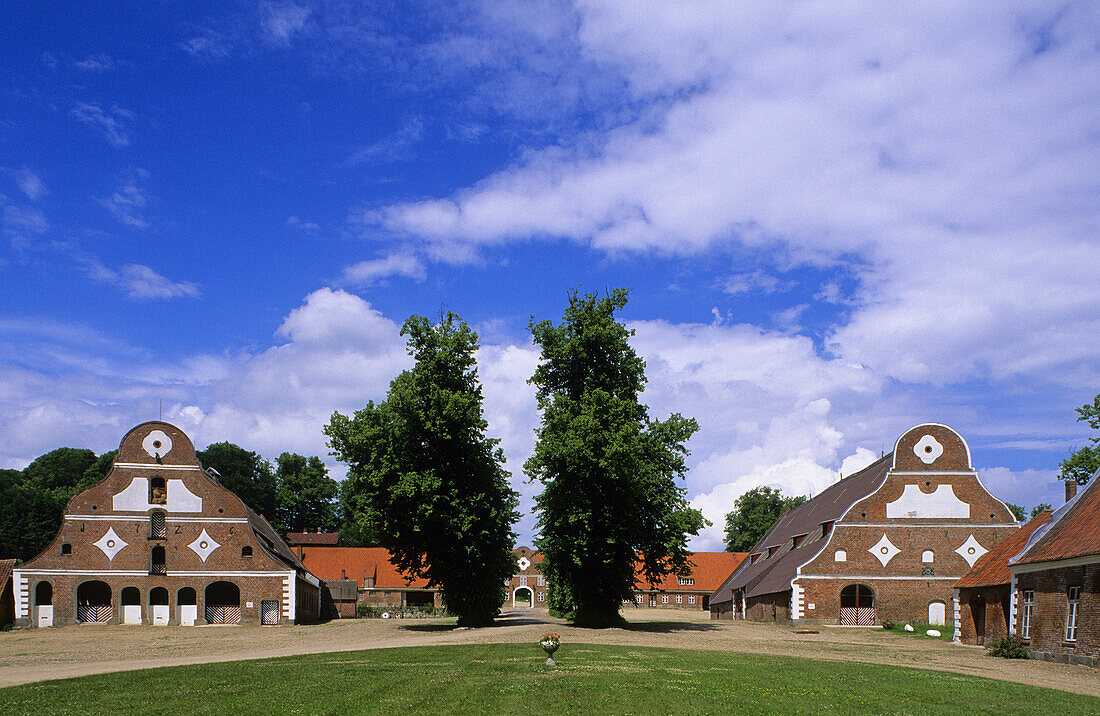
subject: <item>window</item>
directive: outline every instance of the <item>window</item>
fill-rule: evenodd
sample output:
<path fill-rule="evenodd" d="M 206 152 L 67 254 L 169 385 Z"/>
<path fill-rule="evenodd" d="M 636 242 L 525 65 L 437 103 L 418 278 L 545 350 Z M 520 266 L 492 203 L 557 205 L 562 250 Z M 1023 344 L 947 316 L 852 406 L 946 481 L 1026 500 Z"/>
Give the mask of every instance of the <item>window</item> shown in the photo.
<path fill-rule="evenodd" d="M 767 557 L 770 558 L 773 556 L 777 549 L 778 548 L 774 546 L 772 547 L 767 548 Z"/>
<path fill-rule="evenodd" d="M 676 603 L 678 604 L 682 604 L 683 602 L 683 595 L 676 595 Z"/>
<path fill-rule="evenodd" d="M 521 575 L 519 578 L 519 585 L 522 586 L 528 586 L 528 576 L 526 575 Z"/>
<path fill-rule="evenodd" d="M 149 504 L 156 504 L 165 505 L 167 501 L 167 495 L 165 479 L 159 476 L 153 476 L 149 482 Z"/>
<path fill-rule="evenodd" d="M 822 537 L 828 537 L 832 530 L 834 523 L 835 522 L 829 521 L 822 523 Z"/>
<path fill-rule="evenodd" d="M 931 550 L 924 550 L 922 553 L 922 563 L 934 563 L 934 552 Z"/>
<path fill-rule="evenodd" d="M 166 559 L 165 550 L 163 546 L 158 545 L 152 548 L 151 555 L 150 574 L 166 574 Z"/>
<path fill-rule="evenodd" d="M 63 543 L 60 548 L 60 554 L 65 555 L 72 555 L 72 547 L 70 543 Z"/>
<path fill-rule="evenodd" d="M 537 586 L 541 586 L 539 587 L 545 586 L 545 577 L 542 575 L 538 575 L 537 578 Z"/>
<path fill-rule="evenodd" d="M 1067 619 L 1065 633 L 1065 640 L 1068 642 L 1075 642 L 1077 634 L 1077 618 L 1081 587 L 1079 586 L 1068 587 L 1067 595 L 1068 599 Z"/>
<path fill-rule="evenodd" d="M 696 597 L 693 595 L 689 595 L 688 599 L 688 603 L 691 604 L 695 604 L 696 602 Z"/>
<path fill-rule="evenodd" d="M 792 549 L 800 546 L 804 540 L 807 535 L 803 534 L 804 535 L 798 535 L 793 538 L 793 542 Z"/>
<path fill-rule="evenodd" d="M 667 604 L 669 601 L 668 595 L 662 595 L 661 600 L 663 604 Z"/>
<path fill-rule="evenodd" d="M 637 595 L 636 598 L 636 602 L 638 605 L 642 605 L 644 600 L 644 596 L 642 595 Z"/>
<path fill-rule="evenodd" d="M 537 595 L 537 599 L 540 603 L 545 601 L 545 592 L 539 591 Z"/>
<path fill-rule="evenodd" d="M 837 549 L 834 554 L 834 562 L 846 562 L 846 551 L 842 549 Z"/>
<path fill-rule="evenodd" d="M 749 560 L 750 564 L 751 564 L 755 563 L 760 556 L 760 554 L 751 554 Z"/>
<path fill-rule="evenodd" d="M 167 534 L 166 525 L 166 517 L 165 512 L 158 510 L 151 513 L 150 522 L 150 538 L 166 538 Z"/>
<path fill-rule="evenodd" d="M 242 557 L 249 557 L 253 556 L 253 550 L 251 546 L 246 545 L 242 547 L 241 554 Z"/>
<path fill-rule="evenodd" d="M 694 577 L 678 577 L 678 584 L 682 586 L 694 586 Z"/>
<path fill-rule="evenodd" d="M 1023 639 L 1030 639 L 1030 627 L 1033 613 L 1034 603 L 1034 590 L 1024 590 L 1021 594 L 1020 629 L 1020 637 Z"/>

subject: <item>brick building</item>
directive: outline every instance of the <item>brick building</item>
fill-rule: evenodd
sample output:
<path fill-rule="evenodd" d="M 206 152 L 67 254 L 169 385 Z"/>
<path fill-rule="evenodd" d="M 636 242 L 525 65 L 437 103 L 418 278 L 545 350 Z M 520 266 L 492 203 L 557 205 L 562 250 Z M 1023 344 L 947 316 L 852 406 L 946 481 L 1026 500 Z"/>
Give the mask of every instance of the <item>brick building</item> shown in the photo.
<path fill-rule="evenodd" d="M 330 596 L 339 617 L 353 617 L 355 603 L 361 602 L 375 606 L 396 608 L 442 606 L 442 601 L 438 589 L 428 587 L 425 579 L 409 579 L 391 563 L 389 551 L 381 547 L 361 548 L 299 543 L 296 547 L 305 566 L 329 586 Z M 346 583 L 354 583 L 355 602 L 348 604 L 352 589 Z"/>
<path fill-rule="evenodd" d="M 141 424 L 123 436 L 115 462 L 104 479 L 74 496 L 65 508 L 61 529 L 48 547 L 34 559 L 14 569 L 16 623 L 28 626 L 54 626 L 78 622 L 119 624 L 186 625 L 217 623 L 287 624 L 317 620 L 319 607 L 319 581 L 300 562 L 265 519 L 248 508 L 236 495 L 219 484 L 215 475 L 202 470 L 190 439 L 177 427 L 160 421 Z"/>
<path fill-rule="evenodd" d="M 656 608 L 709 609 L 711 595 L 719 588 L 726 577 L 735 571 L 746 558 L 749 553 L 709 552 L 694 552 L 690 556 L 691 572 L 687 576 L 665 575 L 658 584 L 647 583 L 641 569 L 637 571 L 635 579 L 637 586 L 632 606 Z"/>
<path fill-rule="evenodd" d="M 1036 529 L 1021 553 L 1009 561 L 1013 587 L 1012 621 L 1015 634 L 1025 641 L 1033 658 L 1037 658 L 1096 666 L 1100 665 L 1100 469 L 1083 489 L 1052 514 L 1049 523 Z M 1071 482 L 1066 490 L 1076 489 Z"/>
<path fill-rule="evenodd" d="M 939 424 L 923 424 L 906 431 L 897 441 L 893 452 L 853 475 L 840 480 L 809 501 L 783 515 L 711 599 L 711 617 L 860 625 L 872 625 L 884 619 L 912 620 L 946 625 L 955 582 L 984 554 L 1019 528 L 1009 508 L 985 489 L 971 463 L 969 447 L 953 429 Z"/>
<path fill-rule="evenodd" d="M 1050 510 L 1044 510 L 1031 519 L 1027 524 L 1004 540 L 980 558 L 966 575 L 956 583 L 953 608 L 954 620 L 954 640 L 971 645 L 984 645 L 987 640 L 996 640 L 1010 633 L 1012 608 L 1013 604 L 1011 578 L 1008 561 L 1022 550 L 1035 530 L 1050 522 Z"/>
<path fill-rule="evenodd" d="M 14 599 L 13 580 L 12 576 L 16 561 L 15 559 L 0 559 L 0 627 L 14 622 Z"/>
<path fill-rule="evenodd" d="M 517 565 L 517 571 L 508 582 L 508 595 L 505 601 L 505 606 L 518 607 L 535 607 L 546 608 L 546 580 L 541 571 L 542 555 L 528 547 L 522 546 L 513 550 Z"/>

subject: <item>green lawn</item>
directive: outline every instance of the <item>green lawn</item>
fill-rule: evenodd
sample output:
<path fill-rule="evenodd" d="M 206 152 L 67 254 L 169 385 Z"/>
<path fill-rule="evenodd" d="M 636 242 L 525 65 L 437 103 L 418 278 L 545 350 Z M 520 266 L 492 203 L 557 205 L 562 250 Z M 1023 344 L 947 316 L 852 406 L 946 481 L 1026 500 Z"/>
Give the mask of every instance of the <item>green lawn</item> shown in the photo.
<path fill-rule="evenodd" d="M 956 674 L 892 667 L 708 651 L 564 644 L 556 656 L 558 668 L 545 667 L 545 657 L 535 645 L 493 644 L 385 649 L 136 671 L 27 685 L 0 690 L 0 713 L 62 714 L 66 713 L 235 714 L 478 713 L 753 714 L 793 713 L 816 714 L 1099 714 L 1100 699 Z"/>

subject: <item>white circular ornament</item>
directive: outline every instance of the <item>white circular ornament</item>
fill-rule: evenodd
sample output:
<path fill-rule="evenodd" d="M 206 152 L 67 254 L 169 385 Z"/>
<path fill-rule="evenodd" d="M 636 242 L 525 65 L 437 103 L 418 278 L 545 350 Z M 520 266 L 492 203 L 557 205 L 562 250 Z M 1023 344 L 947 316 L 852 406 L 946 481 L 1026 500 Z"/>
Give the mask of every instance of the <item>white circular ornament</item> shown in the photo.
<path fill-rule="evenodd" d="M 936 461 L 944 452 L 944 448 L 933 436 L 926 434 L 914 445 L 913 450 L 916 456 L 925 464 L 930 465 Z"/>
<path fill-rule="evenodd" d="M 518 561 L 518 565 L 521 571 L 526 570 L 530 566 L 531 562 L 525 557 L 521 557 Z"/>
<path fill-rule="evenodd" d="M 172 440 L 167 434 L 158 429 L 150 432 L 144 439 L 142 443 L 143 449 L 151 456 L 155 458 L 165 456 L 172 448 Z"/>

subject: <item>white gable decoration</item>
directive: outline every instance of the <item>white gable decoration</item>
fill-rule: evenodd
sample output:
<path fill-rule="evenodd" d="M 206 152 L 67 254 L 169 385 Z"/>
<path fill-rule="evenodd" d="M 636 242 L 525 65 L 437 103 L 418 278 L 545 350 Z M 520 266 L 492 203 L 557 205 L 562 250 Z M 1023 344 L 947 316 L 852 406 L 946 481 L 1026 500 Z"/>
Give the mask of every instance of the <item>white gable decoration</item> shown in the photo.
<path fill-rule="evenodd" d="M 931 493 L 923 493 L 917 484 L 906 484 L 903 489 L 903 494 L 896 500 L 886 504 L 887 518 L 970 518 L 970 505 L 957 498 L 951 485 L 940 485 Z"/>

